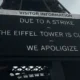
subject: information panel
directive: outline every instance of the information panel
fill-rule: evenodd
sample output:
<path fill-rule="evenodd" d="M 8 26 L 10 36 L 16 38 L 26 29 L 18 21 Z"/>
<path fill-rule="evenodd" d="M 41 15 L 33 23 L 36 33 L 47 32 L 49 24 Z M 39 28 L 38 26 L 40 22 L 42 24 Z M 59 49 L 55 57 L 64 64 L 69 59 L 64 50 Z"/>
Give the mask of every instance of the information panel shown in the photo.
<path fill-rule="evenodd" d="M 11 11 L 13 12 L 6 10 L 0 10 L 0 55 L 7 56 L 7 55 L 10 56 L 80 56 L 80 19 L 74 18 L 72 15 L 64 14 L 53 13 L 39 12 L 19 11 Z"/>

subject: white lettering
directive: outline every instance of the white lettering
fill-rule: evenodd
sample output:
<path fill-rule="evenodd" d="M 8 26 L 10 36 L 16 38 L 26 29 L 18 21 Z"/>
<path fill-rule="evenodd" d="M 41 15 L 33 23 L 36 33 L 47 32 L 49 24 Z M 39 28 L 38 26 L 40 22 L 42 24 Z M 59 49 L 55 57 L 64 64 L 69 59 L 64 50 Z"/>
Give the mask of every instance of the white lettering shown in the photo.
<path fill-rule="evenodd" d="M 38 46 L 36 45 L 26 45 L 27 50 L 30 51 L 38 51 Z"/>
<path fill-rule="evenodd" d="M 34 23 L 32 18 L 28 19 L 24 18 L 20 18 L 20 23 Z"/>
<path fill-rule="evenodd" d="M 0 35 L 5 35 L 10 36 L 11 34 L 11 30 L 0 30 Z"/>
<path fill-rule="evenodd" d="M 31 31 L 20 31 L 14 30 L 14 36 L 39 36 L 35 33 L 37 32 Z"/>
<path fill-rule="evenodd" d="M 44 31 L 46 32 L 40 31 L 41 36 L 50 37 L 48 36 L 52 37 L 50 36 L 55 37 L 63 37 L 64 36 L 62 32 L 50 32 Z"/>
<path fill-rule="evenodd" d="M 52 46 L 48 45 L 44 45 L 46 46 L 42 45 L 41 47 L 41 51 L 45 51 L 49 50 L 54 51 L 68 51 L 72 52 L 75 51 L 75 52 L 79 51 L 77 48 L 77 46 L 64 46 L 66 45 L 62 46 L 58 46 L 50 45 Z"/>

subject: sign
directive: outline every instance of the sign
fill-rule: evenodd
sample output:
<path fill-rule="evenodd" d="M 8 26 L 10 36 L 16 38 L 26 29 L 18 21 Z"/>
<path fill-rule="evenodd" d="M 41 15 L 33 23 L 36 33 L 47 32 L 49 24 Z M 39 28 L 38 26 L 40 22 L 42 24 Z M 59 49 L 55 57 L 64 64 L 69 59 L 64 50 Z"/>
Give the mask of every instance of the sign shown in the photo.
<path fill-rule="evenodd" d="M 20 11 L 4 10 L 0 10 L 0 55 L 7 56 L 80 56 L 80 20 L 78 15 L 72 16 L 74 15 L 67 14 L 46 12 L 42 12 L 28 11 Z"/>

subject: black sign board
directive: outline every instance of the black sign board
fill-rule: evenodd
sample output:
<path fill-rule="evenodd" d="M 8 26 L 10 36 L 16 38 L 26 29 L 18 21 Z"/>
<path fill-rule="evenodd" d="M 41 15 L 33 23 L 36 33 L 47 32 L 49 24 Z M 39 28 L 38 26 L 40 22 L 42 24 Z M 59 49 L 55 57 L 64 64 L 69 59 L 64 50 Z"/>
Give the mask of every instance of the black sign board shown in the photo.
<path fill-rule="evenodd" d="M 39 16 L 32 16 L 28 15 L 28 16 L 15 15 L 11 15 L 10 10 L 9 12 L 10 14 L 4 14 L 0 13 L 0 55 L 7 56 L 7 55 L 9 56 L 13 55 L 11 56 L 80 56 L 80 19 L 64 18 L 63 17 L 61 18 L 43 16 L 45 17 Z M 16 11 L 15 12 L 16 14 Z"/>

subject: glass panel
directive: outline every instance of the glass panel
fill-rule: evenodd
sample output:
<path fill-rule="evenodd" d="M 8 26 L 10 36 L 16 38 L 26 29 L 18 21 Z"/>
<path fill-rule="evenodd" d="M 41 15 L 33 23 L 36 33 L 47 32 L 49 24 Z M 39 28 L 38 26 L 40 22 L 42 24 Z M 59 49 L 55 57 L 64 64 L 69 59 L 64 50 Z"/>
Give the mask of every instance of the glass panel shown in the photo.
<path fill-rule="evenodd" d="M 65 13 L 69 13 L 67 10 L 59 1 L 55 0 L 3 0 L 5 1 L 1 1 L 0 5 L 1 3 L 1 9 L 5 9 L 16 10 L 23 10 L 36 11 L 40 11 L 53 12 Z"/>
<path fill-rule="evenodd" d="M 75 14 L 80 14 L 80 0 L 58 0 L 70 13 Z"/>
<path fill-rule="evenodd" d="M 48 11 L 51 12 L 49 11 L 56 12 L 66 12 L 67 11 L 73 14 L 80 14 L 80 8 L 79 10 L 80 5 L 80 1 L 78 0 L 0 0 L 0 4 L 1 8 L 6 9 L 14 9 L 19 10 L 19 9 L 23 10 L 27 10 L 40 11 Z"/>

